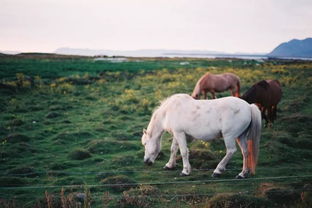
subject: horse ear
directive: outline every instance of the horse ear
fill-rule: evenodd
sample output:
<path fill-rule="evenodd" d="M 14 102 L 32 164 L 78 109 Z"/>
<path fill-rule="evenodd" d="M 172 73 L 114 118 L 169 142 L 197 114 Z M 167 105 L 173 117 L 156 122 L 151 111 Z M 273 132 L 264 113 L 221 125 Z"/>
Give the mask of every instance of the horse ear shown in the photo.
<path fill-rule="evenodd" d="M 147 130 L 145 129 L 143 129 L 143 134 L 147 134 Z"/>

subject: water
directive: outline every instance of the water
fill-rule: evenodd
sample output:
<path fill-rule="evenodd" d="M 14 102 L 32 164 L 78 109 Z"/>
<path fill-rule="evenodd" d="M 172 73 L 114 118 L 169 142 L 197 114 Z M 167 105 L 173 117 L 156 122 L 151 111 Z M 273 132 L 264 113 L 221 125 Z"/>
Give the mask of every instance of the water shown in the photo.
<path fill-rule="evenodd" d="M 195 58 L 213 58 L 211 59 L 218 58 L 234 58 L 239 59 L 258 60 L 266 60 L 270 58 L 275 59 L 295 60 L 301 60 L 312 61 L 312 57 L 307 58 L 303 57 L 269 57 L 265 55 L 261 55 L 237 54 L 163 54 L 160 56 L 167 57 L 176 57 Z"/>

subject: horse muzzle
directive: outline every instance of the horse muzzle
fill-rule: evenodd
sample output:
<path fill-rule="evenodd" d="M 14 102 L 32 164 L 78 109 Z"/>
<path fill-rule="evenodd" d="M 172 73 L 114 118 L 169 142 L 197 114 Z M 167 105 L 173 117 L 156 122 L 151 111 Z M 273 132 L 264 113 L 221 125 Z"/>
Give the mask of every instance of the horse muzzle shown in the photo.
<path fill-rule="evenodd" d="M 149 159 L 145 159 L 144 162 L 146 165 L 150 166 L 154 163 Z"/>

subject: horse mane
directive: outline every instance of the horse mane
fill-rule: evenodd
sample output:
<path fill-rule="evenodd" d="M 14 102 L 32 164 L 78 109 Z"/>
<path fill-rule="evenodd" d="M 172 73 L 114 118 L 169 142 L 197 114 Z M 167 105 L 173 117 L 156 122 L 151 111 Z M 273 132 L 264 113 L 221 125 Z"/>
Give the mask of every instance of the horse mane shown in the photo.
<path fill-rule="evenodd" d="M 208 71 L 207 73 L 206 73 L 198 80 L 192 93 L 192 96 L 195 96 L 194 93 L 196 94 L 200 94 L 201 88 L 201 87 L 203 84 L 203 82 L 205 82 L 207 78 L 210 74 Z"/>
<path fill-rule="evenodd" d="M 271 80 L 274 82 L 280 86 L 281 86 L 281 83 L 279 81 L 275 79 L 276 80 Z"/>
<path fill-rule="evenodd" d="M 157 113 L 158 112 L 162 109 L 165 108 L 165 107 L 169 101 L 170 99 L 171 101 L 172 97 L 176 96 L 174 95 L 171 96 L 166 98 L 160 101 L 160 103 L 153 111 L 152 116 L 152 120 L 154 116 L 155 117 Z"/>
<path fill-rule="evenodd" d="M 255 85 L 254 85 L 246 91 L 240 98 L 248 102 L 249 102 L 250 99 L 251 101 L 252 96 L 253 98 L 254 92 L 256 89 Z"/>
<path fill-rule="evenodd" d="M 255 84 L 244 93 L 240 98 L 248 102 L 249 103 L 250 103 L 254 102 L 254 98 L 255 100 L 256 98 L 257 93 L 256 92 L 259 88 L 259 87 L 265 90 L 269 89 L 270 86 L 269 85 L 266 80 L 261 80 L 263 81 L 260 81 Z"/>
<path fill-rule="evenodd" d="M 261 80 L 263 81 L 259 81 L 259 82 L 255 84 L 255 86 L 259 86 L 265 89 L 266 90 L 270 87 L 267 81 L 265 80 Z"/>
<path fill-rule="evenodd" d="M 171 96 L 167 98 L 166 98 L 160 102 L 160 105 L 156 107 L 153 111 L 151 119 L 149 124 L 147 128 L 147 131 L 151 130 L 149 128 L 154 125 L 154 124 L 159 117 L 159 115 L 161 116 L 165 116 L 166 114 L 166 112 L 167 106 L 172 104 L 176 99 L 180 97 L 181 98 L 187 98 L 193 100 L 193 99 L 190 95 L 186 94 L 175 94 Z"/>
<path fill-rule="evenodd" d="M 205 82 L 208 76 L 212 74 L 209 72 L 208 72 L 206 73 L 199 79 L 197 83 L 198 83 L 199 86 L 203 85 L 203 82 Z"/>

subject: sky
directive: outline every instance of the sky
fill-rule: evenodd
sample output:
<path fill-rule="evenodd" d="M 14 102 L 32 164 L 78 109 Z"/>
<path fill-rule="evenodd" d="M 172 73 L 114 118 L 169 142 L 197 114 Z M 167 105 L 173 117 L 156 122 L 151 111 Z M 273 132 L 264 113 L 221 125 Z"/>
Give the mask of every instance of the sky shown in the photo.
<path fill-rule="evenodd" d="M 52 52 L 58 48 L 64 47 L 110 50 L 168 49 L 181 50 L 203 50 L 229 52 L 260 53 L 270 52 L 280 43 L 294 39 L 303 39 L 312 36 L 312 0 L 306 0 L 0 0 L 0 51 L 7 50 L 29 52 Z"/>

